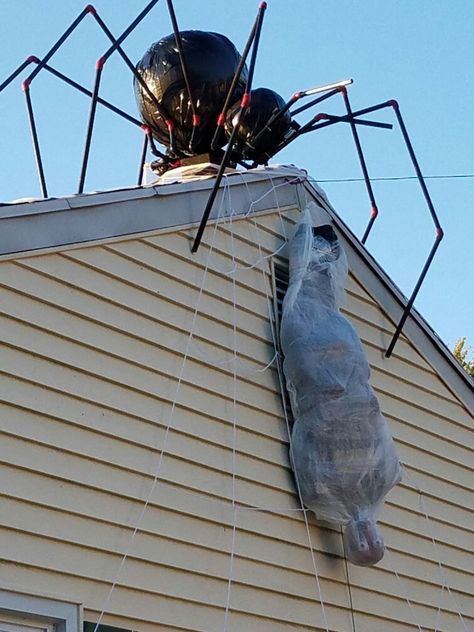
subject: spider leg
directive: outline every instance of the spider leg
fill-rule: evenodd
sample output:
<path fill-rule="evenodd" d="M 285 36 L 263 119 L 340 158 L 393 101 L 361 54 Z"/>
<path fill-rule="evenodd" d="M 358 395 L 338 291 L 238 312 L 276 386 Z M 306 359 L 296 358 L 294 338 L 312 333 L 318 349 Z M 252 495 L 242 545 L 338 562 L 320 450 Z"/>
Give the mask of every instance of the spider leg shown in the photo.
<path fill-rule="evenodd" d="M 191 107 L 193 118 L 193 124 L 191 136 L 189 144 L 189 151 L 192 155 L 194 152 L 196 131 L 200 124 L 200 118 L 197 112 L 196 105 L 192 94 L 187 64 L 184 53 L 181 35 L 177 21 L 173 5 L 172 0 L 167 0 L 168 9 L 172 24 L 179 57 L 187 92 Z"/>
<path fill-rule="evenodd" d="M 30 56 L 15 69 L 0 85 L 0 93 L 26 68 L 32 63 L 38 63 L 41 61 L 34 55 Z"/>
<path fill-rule="evenodd" d="M 56 42 L 41 60 L 33 56 L 28 58 L 2 85 L 0 89 L 5 87 L 30 63 L 35 62 L 37 65 L 30 75 L 23 82 L 22 87 L 25 94 L 28 117 L 33 143 L 34 152 L 40 184 L 41 191 L 44 198 L 48 196 L 46 181 L 40 149 L 38 136 L 30 92 L 30 84 L 43 67 L 62 45 L 88 14 L 91 13 L 92 5 L 87 5 Z"/>
<path fill-rule="evenodd" d="M 83 191 L 97 103 L 100 103 L 115 113 L 138 126 L 142 123 L 107 101 L 99 97 L 100 80 L 104 63 L 116 49 L 132 72 L 137 76 L 137 81 L 141 80 L 133 64 L 121 48 L 120 45 L 159 0 L 152 0 L 127 28 L 116 40 L 93 6 L 88 4 L 52 46 L 42 59 L 32 56 L 20 65 L 0 86 L 0 92 L 5 89 L 30 63 L 35 63 L 36 67 L 25 80 L 22 85 L 26 98 L 27 112 L 33 141 L 33 145 L 42 194 L 47 198 L 47 187 L 41 155 L 37 130 L 31 97 L 30 86 L 34 78 L 44 69 L 92 99 L 79 185 L 79 194 Z M 89 13 L 95 20 L 113 44 L 98 61 L 96 65 L 96 74 L 94 88 L 92 92 L 50 66 L 48 62 L 75 30 Z M 159 104 L 154 103 L 167 124 L 169 118 Z M 174 144 L 174 136 L 172 126 L 168 125 L 172 147 Z M 150 92 L 149 97 L 156 100 Z M 165 154 L 158 152 L 163 158 Z M 146 84 L 143 89 L 148 90 Z"/>
<path fill-rule="evenodd" d="M 147 94 L 156 108 L 158 113 L 165 122 L 168 129 L 170 141 L 170 151 L 171 155 L 175 155 L 176 151 L 176 147 L 173 121 L 170 118 L 166 111 L 153 94 L 131 61 L 121 47 L 121 44 L 143 19 L 159 0 L 152 0 L 119 37 L 115 38 L 95 9 L 90 10 L 93 16 L 112 44 L 106 52 L 96 61 L 96 72 L 90 110 L 82 163 L 81 171 L 78 188 L 78 193 L 82 193 L 84 188 L 96 111 L 103 68 L 109 57 L 116 51 L 118 52 L 142 88 Z"/>
<path fill-rule="evenodd" d="M 241 101 L 241 104 L 236 123 L 234 126 L 212 190 L 204 211 L 191 251 L 193 254 L 197 252 L 210 214 L 225 170 L 229 163 L 233 149 L 234 143 L 240 128 L 240 122 L 250 103 L 250 96 L 258 49 L 265 11 L 267 7 L 266 2 L 261 2 L 259 8 L 256 21 L 255 35 L 253 43 L 252 52 L 247 80 L 244 94 Z"/>
<path fill-rule="evenodd" d="M 444 235 L 444 233 L 439 221 L 417 159 L 397 101 L 394 100 L 387 103 L 394 109 L 397 120 L 420 185 L 432 219 L 436 230 L 436 235 L 434 243 L 429 253 L 416 284 L 406 305 L 388 348 L 385 354 L 386 357 L 390 357 L 407 319 L 410 313 L 416 297 L 430 267 L 436 252 Z"/>
<path fill-rule="evenodd" d="M 353 118 L 354 124 L 359 125 L 384 129 L 394 129 L 392 124 L 369 120 L 357 118 Z M 349 122 L 349 116 L 338 116 L 326 114 L 320 114 L 319 116 L 321 120 L 321 118 L 325 118 L 330 121 L 335 123 L 338 122 Z M 312 127 L 309 131 L 313 131 L 317 127 Z"/>
<path fill-rule="evenodd" d="M 143 182 L 143 173 L 148 147 L 148 141 L 149 137 L 147 131 L 149 130 L 145 130 L 144 138 L 140 160 L 138 173 L 137 186 L 141 186 Z"/>
<path fill-rule="evenodd" d="M 262 129 L 257 135 L 254 140 L 255 145 L 260 138 L 269 128 L 273 124 L 282 116 L 299 100 L 304 97 L 311 96 L 318 93 L 327 92 L 323 96 L 315 99 L 294 111 L 290 113 L 292 117 L 300 112 L 304 111 L 322 101 L 333 96 L 338 93 L 340 87 L 348 85 L 352 83 L 352 79 L 342 80 L 342 81 L 317 87 L 294 93 L 292 97 L 279 109 L 272 114 Z"/>
<path fill-rule="evenodd" d="M 224 126 L 226 114 L 228 110 L 234 95 L 235 89 L 239 80 L 251 47 L 255 39 L 256 33 L 260 18 L 260 13 L 258 13 L 256 17 L 238 65 L 233 78 L 220 114 L 217 119 L 217 125 L 211 143 L 211 150 L 216 151 L 219 147 L 220 142 Z"/>
<path fill-rule="evenodd" d="M 47 198 L 47 188 L 42 160 L 34 115 L 29 88 L 30 83 L 27 81 L 23 81 L 22 87 L 25 94 L 28 118 L 32 137 L 34 153 L 40 185 L 41 191 L 44 198 Z M 38 64 L 41 61 L 34 55 L 30 56 L 15 69 L 0 86 L 0 93 L 26 68 L 32 63 Z"/>
<path fill-rule="evenodd" d="M 320 129 L 339 122 L 346 122 L 351 125 L 367 187 L 373 206 L 371 217 L 363 236 L 360 242 L 365 243 L 375 220 L 377 216 L 377 210 L 369 177 L 356 128 L 358 124 L 387 128 L 387 124 L 371 121 L 364 121 L 358 117 L 390 107 L 393 109 L 403 138 L 436 231 L 435 239 L 412 292 L 405 306 L 391 341 L 385 353 L 385 357 L 390 357 L 412 308 L 439 246 L 444 234 L 435 210 L 417 159 L 403 118 L 397 101 L 391 100 L 362 109 L 353 112 L 348 99 L 345 88 L 341 88 L 347 111 L 347 116 L 334 116 L 326 114 L 318 114 L 308 123 L 299 129 L 279 147 L 278 151 L 302 134 Z"/>
<path fill-rule="evenodd" d="M 40 184 L 41 191 L 43 198 L 47 198 L 48 194 L 43 164 L 40 149 L 37 130 L 29 87 L 27 83 L 23 82 L 23 88 L 25 95 L 29 122 L 32 138 L 35 158 Z"/>
<path fill-rule="evenodd" d="M 57 51 L 69 37 L 82 21 L 88 14 L 92 14 L 96 11 L 92 5 L 87 5 L 83 10 L 65 31 L 50 49 L 42 58 L 27 79 L 28 83 L 31 83 L 36 76 L 42 69 L 46 65 L 49 60 Z"/>
<path fill-rule="evenodd" d="M 342 95 L 347 112 L 347 117 L 352 133 L 364 179 L 368 195 L 371 205 L 371 213 L 369 222 L 361 240 L 364 245 L 378 215 L 378 209 L 368 171 L 365 159 L 356 125 L 354 122 L 354 117 L 347 92 L 346 88 L 341 88 L 340 91 Z"/>
<path fill-rule="evenodd" d="M 300 107 L 295 110 L 290 112 L 291 116 L 293 117 L 300 113 L 329 98 L 339 93 L 339 89 L 333 89 L 325 94 L 312 100 L 308 103 Z"/>

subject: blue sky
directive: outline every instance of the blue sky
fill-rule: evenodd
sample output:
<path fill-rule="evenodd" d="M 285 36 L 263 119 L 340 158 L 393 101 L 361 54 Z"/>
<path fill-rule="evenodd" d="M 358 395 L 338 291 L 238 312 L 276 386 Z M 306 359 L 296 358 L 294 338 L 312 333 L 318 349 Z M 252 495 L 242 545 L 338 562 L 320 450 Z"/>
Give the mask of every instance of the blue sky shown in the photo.
<path fill-rule="evenodd" d="M 348 77 L 355 79 L 349 92 L 355 109 L 393 98 L 398 99 L 424 175 L 474 174 L 474 87 L 470 76 L 474 54 L 474 3 L 469 0 L 404 0 L 390 1 L 268 0 L 254 85 L 273 88 L 286 99 L 295 91 Z M 415 304 L 449 347 L 464 334 L 474 347 L 473 288 L 474 178 L 428 180 L 428 186 L 446 236 Z M 434 238 L 434 228 L 415 180 L 374 182 L 380 214 L 366 246 L 406 295 L 410 293 Z M 40 73 L 31 87 L 50 194 L 63 195 L 76 191 L 88 110 L 88 100 L 50 77 Z M 87 3 L 74 0 L 0 0 L 1 47 L 0 82 L 28 55 L 42 56 Z M 40 195 L 19 78 L 0 97 L 1 152 L 0 157 L 0 200 L 7 201 L 15 198 Z M 86 191 L 135 184 L 142 136 L 136 129 L 100 108 L 94 138 Z M 275 159 L 303 167 L 317 180 L 357 178 L 361 175 L 349 128 L 341 125 L 299 139 Z M 242 50 L 258 6 L 258 1 L 174 0 L 180 27 L 223 32 Z M 96 59 L 108 48 L 107 40 L 89 16 L 50 63 L 91 89 Z M 371 177 L 412 176 L 413 171 L 398 131 L 360 129 Z M 322 184 L 344 221 L 360 236 L 369 217 L 369 205 L 363 183 L 340 182 Z M 172 32 L 165 1 L 161 0 L 123 46 L 133 61 L 137 61 L 151 43 Z M 120 59 L 113 56 L 106 65 L 101 95 L 136 116 L 131 76 Z M 146 4 L 145 0 L 97 0 L 93 3 L 114 34 L 118 35 Z M 320 109 L 338 114 L 344 112 L 337 96 Z M 386 113 L 382 119 L 391 122 L 391 113 Z"/>

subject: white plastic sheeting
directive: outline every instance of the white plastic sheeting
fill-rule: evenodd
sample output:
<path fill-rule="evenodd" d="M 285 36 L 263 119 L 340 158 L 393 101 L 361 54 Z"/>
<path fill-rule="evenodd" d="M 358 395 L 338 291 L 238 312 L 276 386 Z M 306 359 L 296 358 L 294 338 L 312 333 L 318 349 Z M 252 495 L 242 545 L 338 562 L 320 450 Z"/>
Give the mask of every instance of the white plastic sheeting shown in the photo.
<path fill-rule="evenodd" d="M 383 417 L 375 394 L 369 383 L 370 370 L 359 339 L 353 327 L 339 312 L 343 302 L 347 266 L 345 254 L 331 226 L 327 225 L 313 228 L 310 208 L 305 208 L 289 246 L 289 285 L 284 301 L 280 336 L 282 348 L 285 357 L 283 367 L 295 422 L 292 430 L 290 454 L 292 464 L 304 504 L 316 514 L 317 518 L 339 525 L 345 525 L 344 544 L 348 559 L 355 564 L 368 565 L 377 563 L 384 554 L 384 541 L 376 523 L 385 496 L 400 479 L 400 465 L 388 425 Z"/>

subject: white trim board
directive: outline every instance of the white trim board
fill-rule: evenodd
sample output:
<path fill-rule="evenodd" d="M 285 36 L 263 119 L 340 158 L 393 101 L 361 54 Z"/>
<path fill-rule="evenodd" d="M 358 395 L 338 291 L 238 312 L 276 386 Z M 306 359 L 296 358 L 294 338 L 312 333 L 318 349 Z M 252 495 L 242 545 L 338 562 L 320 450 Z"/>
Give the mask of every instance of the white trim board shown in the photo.
<path fill-rule="evenodd" d="M 3 614 L 10 624 L 21 625 L 30 620 L 30 626 L 41 628 L 48 630 L 50 626 L 54 625 L 55 632 L 82 632 L 82 605 L 78 604 L 51 599 L 38 596 L 4 590 L 0 590 L 0 622 Z"/>

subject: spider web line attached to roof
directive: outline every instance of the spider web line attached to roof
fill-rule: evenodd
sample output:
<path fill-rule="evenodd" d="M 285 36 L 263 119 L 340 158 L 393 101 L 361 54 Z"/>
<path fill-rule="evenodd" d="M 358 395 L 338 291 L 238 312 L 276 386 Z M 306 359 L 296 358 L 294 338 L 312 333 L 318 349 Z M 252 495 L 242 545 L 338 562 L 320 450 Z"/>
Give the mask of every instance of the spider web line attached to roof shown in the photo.
<path fill-rule="evenodd" d="M 94 632 L 98 630 L 116 588 L 120 581 L 126 562 L 132 551 L 148 507 L 156 498 L 155 494 L 162 485 L 169 486 L 167 481 L 161 480 L 163 460 L 167 450 L 168 437 L 171 431 L 187 360 L 192 356 L 193 344 L 199 351 L 199 346 L 194 341 L 197 320 L 209 272 L 213 271 L 230 278 L 232 286 L 232 357 L 224 361 L 205 357 L 204 362 L 221 370 L 224 364 L 232 365 L 232 403 L 231 414 L 232 434 L 232 497 L 230 501 L 220 499 L 194 491 L 179 489 L 183 493 L 232 510 L 232 532 L 227 580 L 227 591 L 224 609 L 223 632 L 227 632 L 230 622 L 232 610 L 232 595 L 237 547 L 238 517 L 240 512 L 265 512 L 277 514 L 302 514 L 304 522 L 314 578 L 316 603 L 320 604 L 322 621 L 325 631 L 330 631 L 314 547 L 306 509 L 303 504 L 297 473 L 295 477 L 299 507 L 270 507 L 245 505 L 237 500 L 237 433 L 239 426 L 238 403 L 238 385 L 241 372 L 237 372 L 239 357 L 237 334 L 237 293 L 238 273 L 254 268 L 262 274 L 261 290 L 264 295 L 268 313 L 268 321 L 274 352 L 272 359 L 263 368 L 246 370 L 250 373 L 261 373 L 270 369 L 275 362 L 279 389 L 283 403 L 285 396 L 285 389 L 278 344 L 272 292 L 268 278 L 271 259 L 279 254 L 286 243 L 287 239 L 284 215 L 279 205 L 276 189 L 292 182 L 275 185 L 270 175 L 268 191 L 262 197 L 275 193 L 276 207 L 282 229 L 282 242 L 270 252 L 262 244 L 262 226 L 258 223 L 254 212 L 258 200 L 253 200 L 246 180 L 252 176 L 242 172 L 241 176 L 246 186 L 250 201 L 248 214 L 239 218 L 239 224 L 248 226 L 253 234 L 253 241 L 259 253 L 258 258 L 250 266 L 238 264 L 235 240 L 235 217 L 232 204 L 232 189 L 229 183 L 230 176 L 224 176 L 224 187 L 203 271 L 198 294 L 184 351 L 162 445 L 160 450 L 152 484 L 143 502 L 142 508 L 102 606 Z M 436 616 L 438 621 L 443 610 L 441 600 L 445 592 L 450 595 L 465 632 L 468 630 L 448 583 L 434 537 L 431 532 L 430 536 L 438 562 L 441 590 L 440 601 Z M 219 269 L 215 244 L 217 232 L 224 230 L 230 241 L 231 268 L 224 271 Z M 408 592 L 404 587 L 405 598 L 418 630 L 424 632 L 416 619 L 416 612 L 408 597 Z M 415 485 L 420 497 L 422 512 L 431 530 L 431 524 L 419 486 Z M 283 406 L 288 443 L 290 438 L 290 422 L 287 409 Z M 392 571 L 403 588 L 403 583 L 399 572 L 393 566 Z M 348 585 L 351 580 L 347 572 Z"/>

